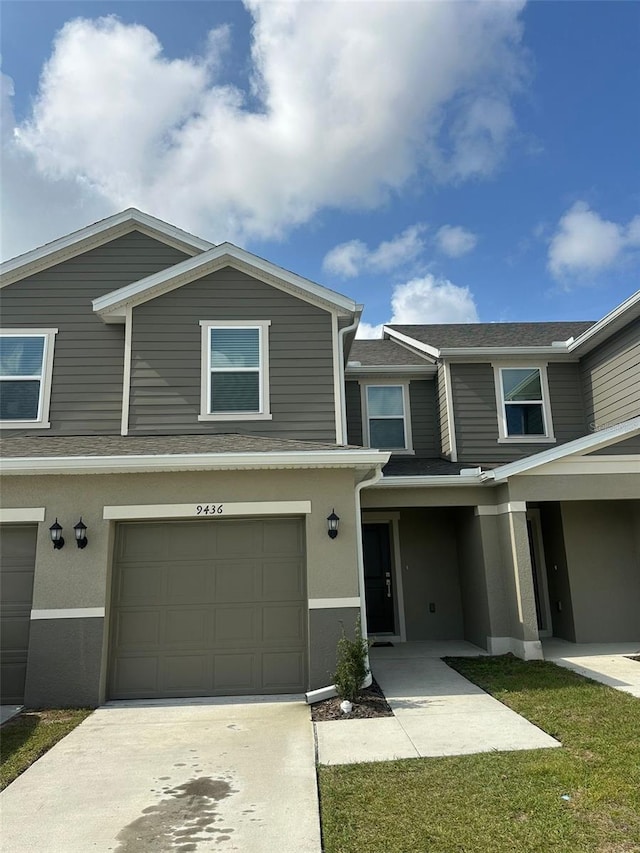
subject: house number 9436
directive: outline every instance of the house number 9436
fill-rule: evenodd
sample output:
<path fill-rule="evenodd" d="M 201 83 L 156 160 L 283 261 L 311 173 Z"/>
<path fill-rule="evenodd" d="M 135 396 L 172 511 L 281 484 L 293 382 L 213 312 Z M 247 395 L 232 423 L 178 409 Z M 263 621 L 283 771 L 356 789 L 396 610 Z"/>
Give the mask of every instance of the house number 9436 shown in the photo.
<path fill-rule="evenodd" d="M 223 514 L 223 504 L 208 504 L 204 505 L 196 505 L 196 515 L 216 515 Z"/>

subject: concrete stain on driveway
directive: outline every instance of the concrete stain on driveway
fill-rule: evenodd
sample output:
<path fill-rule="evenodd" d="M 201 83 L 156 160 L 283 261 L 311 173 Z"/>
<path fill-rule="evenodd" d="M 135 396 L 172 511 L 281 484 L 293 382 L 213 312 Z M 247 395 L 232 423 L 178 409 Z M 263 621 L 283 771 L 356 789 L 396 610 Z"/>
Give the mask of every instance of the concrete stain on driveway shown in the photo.
<path fill-rule="evenodd" d="M 267 853 L 278 850 L 321 853 L 313 736 L 307 705 L 290 697 L 264 697 L 252 700 L 175 700 L 171 702 L 111 703 L 99 709 L 0 794 L 3 823 L 3 849 L 15 853 L 87 853 L 92 850 L 103 853 Z"/>
<path fill-rule="evenodd" d="M 201 777 L 190 781 L 171 789 L 165 789 L 167 796 L 156 804 L 143 809 L 143 815 L 129 824 L 118 834 L 117 840 L 121 842 L 114 853 L 137 853 L 141 850 L 174 850 L 180 853 L 189 853 L 208 843 L 212 838 L 205 833 L 219 833 L 215 839 L 217 843 L 231 840 L 234 827 L 217 828 L 212 824 L 221 820 L 216 813 L 216 803 L 230 796 L 234 791 L 228 781 Z"/>

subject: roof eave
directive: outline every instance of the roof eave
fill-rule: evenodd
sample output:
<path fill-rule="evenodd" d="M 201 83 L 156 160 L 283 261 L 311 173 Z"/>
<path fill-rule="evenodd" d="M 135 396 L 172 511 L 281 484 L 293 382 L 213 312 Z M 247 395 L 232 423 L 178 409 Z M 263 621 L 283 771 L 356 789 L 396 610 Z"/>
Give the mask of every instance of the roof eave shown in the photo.
<path fill-rule="evenodd" d="M 640 314 L 640 289 L 623 302 L 575 339 L 571 341 L 568 348 L 571 353 L 580 349 L 580 356 L 585 354 L 605 340 Z"/>
<path fill-rule="evenodd" d="M 274 452 L 135 455 L 91 456 L 10 457 L 2 459 L 2 472 L 4 476 L 15 475 L 42 475 L 118 473 L 213 470 L 342 468 L 368 469 L 373 466 L 387 464 L 391 453 L 368 450 L 336 450 L 332 451 L 296 451 Z"/>

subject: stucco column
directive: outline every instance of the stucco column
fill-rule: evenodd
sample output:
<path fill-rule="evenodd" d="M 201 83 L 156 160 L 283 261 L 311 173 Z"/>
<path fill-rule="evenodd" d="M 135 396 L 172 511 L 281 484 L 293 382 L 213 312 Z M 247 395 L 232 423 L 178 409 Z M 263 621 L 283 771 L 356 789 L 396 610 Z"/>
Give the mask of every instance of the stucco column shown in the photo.
<path fill-rule="evenodd" d="M 526 518 L 526 503 L 513 501 L 493 506 L 478 506 L 474 513 L 480 518 L 487 579 L 491 632 L 487 644 L 489 651 L 495 655 L 511 652 L 524 659 L 542 659 L 542 650 L 538 633 L 535 597 Z"/>

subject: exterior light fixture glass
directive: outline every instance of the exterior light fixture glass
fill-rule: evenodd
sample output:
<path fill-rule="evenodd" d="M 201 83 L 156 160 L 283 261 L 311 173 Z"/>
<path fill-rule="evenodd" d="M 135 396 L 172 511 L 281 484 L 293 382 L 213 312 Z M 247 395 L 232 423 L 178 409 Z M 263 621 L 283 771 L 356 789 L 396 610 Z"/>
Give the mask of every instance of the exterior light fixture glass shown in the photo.
<path fill-rule="evenodd" d="M 81 549 L 85 548 L 87 544 L 88 540 L 86 534 L 87 526 L 83 522 L 81 516 L 79 522 L 74 526 L 74 530 L 76 541 L 77 547 Z"/>
<path fill-rule="evenodd" d="M 49 529 L 50 531 L 51 540 L 55 549 L 57 550 L 61 549 L 64 545 L 65 541 L 61 534 L 63 529 L 61 525 L 58 523 L 57 516 L 54 523 Z"/>
<path fill-rule="evenodd" d="M 331 539 L 335 539 L 338 534 L 339 520 L 340 522 L 339 516 L 336 514 L 334 508 L 331 513 L 327 518 L 328 528 L 328 535 Z"/>

